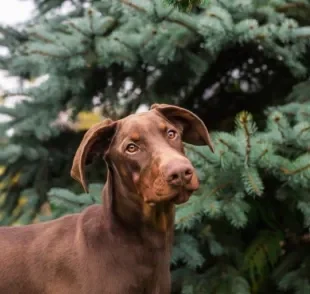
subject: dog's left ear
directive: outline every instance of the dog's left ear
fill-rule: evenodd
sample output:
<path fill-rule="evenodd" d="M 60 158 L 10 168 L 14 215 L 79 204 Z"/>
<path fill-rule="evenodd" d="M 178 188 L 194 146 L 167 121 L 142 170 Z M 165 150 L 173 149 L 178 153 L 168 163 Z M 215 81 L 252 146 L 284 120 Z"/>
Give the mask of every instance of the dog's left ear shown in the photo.
<path fill-rule="evenodd" d="M 89 129 L 85 134 L 75 154 L 71 170 L 71 177 L 80 182 L 86 192 L 88 192 L 88 189 L 85 176 L 85 168 L 86 162 L 90 160 L 91 155 L 95 153 L 99 153 L 104 156 L 109 149 L 109 148 L 116 131 L 117 121 L 113 121 L 110 119 L 106 119 L 101 122 L 96 124 Z"/>
<path fill-rule="evenodd" d="M 166 104 L 154 104 L 151 106 L 151 110 L 153 109 L 157 111 L 172 123 L 177 125 L 181 125 L 183 131 L 182 140 L 187 143 L 195 145 L 208 145 L 212 152 L 214 152 L 214 148 L 207 128 L 201 119 L 192 112 L 180 107 Z"/>

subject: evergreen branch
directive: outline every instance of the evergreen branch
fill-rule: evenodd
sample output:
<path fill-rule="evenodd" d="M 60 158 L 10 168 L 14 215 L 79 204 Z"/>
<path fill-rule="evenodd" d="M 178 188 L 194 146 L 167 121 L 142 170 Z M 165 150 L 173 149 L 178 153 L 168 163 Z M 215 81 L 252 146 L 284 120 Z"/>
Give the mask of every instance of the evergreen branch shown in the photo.
<path fill-rule="evenodd" d="M 29 36 L 32 36 L 42 41 L 42 42 L 49 43 L 49 44 L 53 43 L 52 40 L 49 39 L 43 36 L 36 32 L 32 32 L 34 33 L 30 33 Z"/>
<path fill-rule="evenodd" d="M 186 148 L 197 154 L 199 156 L 205 161 L 209 163 L 212 163 L 204 154 L 193 147 L 189 145 L 186 145 Z"/>
<path fill-rule="evenodd" d="M 114 40 L 119 42 L 121 44 L 127 48 L 131 50 L 135 53 L 137 52 L 136 49 L 137 48 L 132 47 L 128 44 L 125 42 L 120 40 L 119 38 L 115 37 Z"/>
<path fill-rule="evenodd" d="M 55 44 L 55 42 L 45 37 L 38 34 L 38 33 L 35 32 L 30 34 L 34 36 L 38 39 L 46 43 L 53 44 Z M 70 51 L 70 48 L 67 47 L 64 42 L 63 43 L 57 34 L 55 34 L 55 39 L 60 43 L 61 43 L 62 46 L 69 51 Z"/>
<path fill-rule="evenodd" d="M 136 10 L 140 12 L 142 12 L 146 13 L 147 11 L 143 8 L 137 5 L 136 5 L 133 3 L 129 1 L 125 0 L 121 0 L 119 1 L 126 5 L 130 7 L 135 9 Z"/>
<path fill-rule="evenodd" d="M 4 114 L 15 118 L 19 117 L 19 115 L 16 111 L 16 109 L 8 107 L 2 106 L 0 106 L 0 114 Z"/>
<path fill-rule="evenodd" d="M 251 149 L 250 134 L 249 130 L 248 129 L 247 125 L 245 121 L 243 121 L 244 125 L 244 129 L 246 137 L 246 150 L 245 163 L 246 167 L 248 165 L 249 157 Z"/>
<path fill-rule="evenodd" d="M 248 173 L 248 177 L 247 177 L 251 184 L 251 186 L 254 190 L 256 194 L 257 195 L 261 195 L 261 192 L 259 188 L 256 184 L 256 183 L 255 179 L 251 176 L 251 173 Z"/>
<path fill-rule="evenodd" d="M 78 32 L 86 37 L 90 37 L 78 27 L 71 21 L 68 21 L 68 24 Z"/>
<path fill-rule="evenodd" d="M 49 53 L 39 50 L 32 50 L 34 51 L 29 51 L 30 54 L 37 54 L 48 57 L 62 58 L 66 58 L 65 56 L 62 56 L 54 54 Z M 70 55 L 68 55 L 67 58 L 69 58 L 72 56 Z"/>
<path fill-rule="evenodd" d="M 52 57 L 56 58 L 65 59 L 72 58 L 74 56 L 82 55 L 87 53 L 87 51 L 81 52 L 75 53 L 77 54 L 65 55 L 59 55 L 53 54 L 39 50 L 35 50 L 27 52 L 31 54 L 36 54 L 41 55 L 47 57 Z"/>
<path fill-rule="evenodd" d="M 52 197 L 67 203 L 75 206 L 81 206 L 81 204 L 76 201 L 71 200 L 66 198 L 65 200 L 63 197 L 59 197 L 61 196 L 54 194 L 56 195 L 52 195 Z"/>
<path fill-rule="evenodd" d="M 300 130 L 299 134 L 301 134 L 305 132 L 310 131 L 310 126 L 305 128 L 304 128 Z"/>
<path fill-rule="evenodd" d="M 293 3 L 285 3 L 287 4 L 277 6 L 275 9 L 277 12 L 286 12 L 291 9 L 296 8 L 298 8 L 303 9 L 307 7 L 307 5 L 305 3 L 301 2 L 295 2 Z"/>
<path fill-rule="evenodd" d="M 164 19 L 163 17 L 163 20 L 180 25 L 186 28 L 196 34 L 198 34 L 196 27 L 193 27 L 188 24 L 184 22 L 180 19 L 174 18 L 172 16 L 166 15 Z M 135 4 L 127 0 L 120 0 L 120 2 L 126 5 L 131 7 L 140 12 L 147 13 L 146 9 Z"/>
<path fill-rule="evenodd" d="M 252 118 L 251 114 L 245 111 L 242 111 L 236 118 L 236 122 L 238 126 L 239 124 L 244 131 L 246 140 L 246 146 L 245 163 L 244 161 L 245 166 L 248 166 L 249 156 L 250 158 L 251 146 L 251 142 L 250 140 L 251 132 L 249 129 L 248 124 L 251 120 Z"/>
<path fill-rule="evenodd" d="M 90 8 L 88 11 L 89 19 L 91 20 L 89 21 L 90 25 L 90 29 L 92 33 L 93 34 L 94 34 L 93 19 L 93 12 Z"/>
<path fill-rule="evenodd" d="M 160 18 L 157 11 L 156 6 L 156 4 L 154 0 L 149 0 L 152 2 L 153 6 L 153 11 L 156 18 L 159 19 Z"/>
<path fill-rule="evenodd" d="M 292 31 L 292 35 L 297 38 L 299 39 L 308 38 L 310 37 L 310 28 L 309 26 L 306 26 L 302 27 L 296 28 Z"/>
<path fill-rule="evenodd" d="M 185 23 L 180 19 L 173 18 L 172 16 L 170 17 L 165 18 L 166 21 L 173 23 L 175 23 L 184 27 L 191 31 L 197 35 L 198 35 L 198 33 L 196 27 L 193 27 L 188 24 Z"/>
<path fill-rule="evenodd" d="M 152 35 L 151 35 L 142 42 L 143 47 L 145 47 L 148 43 L 150 41 L 153 39 L 153 35 L 157 34 L 157 30 L 155 29 L 152 30 Z"/>
<path fill-rule="evenodd" d="M 273 120 L 278 126 L 278 130 L 280 133 L 282 138 L 285 138 L 285 136 L 283 128 L 282 128 L 280 123 L 281 121 L 281 117 L 277 116 L 276 117 L 275 116 Z"/>
<path fill-rule="evenodd" d="M 231 185 L 232 183 L 232 181 L 229 181 L 229 182 L 222 184 L 216 187 L 209 192 L 211 193 L 209 193 L 205 196 L 202 197 L 208 197 L 213 195 L 211 194 L 216 194 L 217 192 L 226 188 L 226 187 Z"/>
<path fill-rule="evenodd" d="M 280 168 L 281 171 L 286 175 L 293 175 L 304 171 L 308 169 L 309 167 L 310 169 L 310 164 L 308 164 L 300 168 L 293 170 L 289 170 L 283 167 Z"/>
<path fill-rule="evenodd" d="M 224 145 L 232 152 L 236 154 L 240 155 L 237 150 L 234 150 L 233 146 L 228 143 L 228 142 L 221 138 L 219 138 L 218 141 Z"/>
<path fill-rule="evenodd" d="M 197 212 L 195 211 L 191 213 L 190 213 L 183 217 L 176 220 L 175 221 L 175 225 L 176 225 L 187 222 L 187 220 L 191 219 L 192 218 L 196 215 L 197 215 Z"/>
<path fill-rule="evenodd" d="M 175 9 L 176 8 L 173 8 L 169 11 L 168 11 L 166 15 L 161 18 L 163 20 L 167 19 L 167 17 L 168 17 L 172 14 Z"/>
<path fill-rule="evenodd" d="M 226 187 L 231 185 L 232 183 L 230 180 L 229 182 L 222 184 L 216 187 L 210 191 L 211 192 L 207 194 L 202 196 L 203 197 L 197 197 L 197 201 L 201 201 L 201 198 L 206 198 L 211 196 L 221 190 L 225 189 Z M 194 212 L 188 214 L 185 216 L 181 218 L 176 221 L 176 224 L 184 223 L 187 220 L 194 217 L 197 213 L 196 211 L 192 211 Z M 185 204 L 180 204 L 179 207 L 190 205 L 193 203 L 183 203 Z"/>
<path fill-rule="evenodd" d="M 267 155 L 268 149 L 264 149 L 266 150 L 262 150 L 264 151 L 261 153 L 262 154 L 258 156 L 257 161 L 261 160 L 263 158 L 266 153 Z"/>
<path fill-rule="evenodd" d="M 68 49 L 66 50 L 70 52 L 70 48 L 67 46 L 66 45 L 57 34 L 55 37 L 58 42 L 66 49 Z"/>
<path fill-rule="evenodd" d="M 29 96 L 24 92 L 6 92 L 2 94 L 1 93 L 1 98 L 5 99 L 6 98 L 14 96 Z"/>
<path fill-rule="evenodd" d="M 103 35 L 103 36 L 107 36 L 115 30 L 119 24 L 119 21 L 118 20 L 113 18 L 113 23 L 110 27 L 110 28 L 106 30 L 106 31 Z"/>

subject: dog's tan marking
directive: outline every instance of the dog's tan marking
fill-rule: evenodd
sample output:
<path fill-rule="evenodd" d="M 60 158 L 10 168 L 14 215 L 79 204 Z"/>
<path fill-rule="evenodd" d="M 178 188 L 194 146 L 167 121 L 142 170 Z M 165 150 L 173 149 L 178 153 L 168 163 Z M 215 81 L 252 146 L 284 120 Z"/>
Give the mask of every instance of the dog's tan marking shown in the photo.
<path fill-rule="evenodd" d="M 159 125 L 159 129 L 162 131 L 166 131 L 167 130 L 167 126 L 164 122 L 160 122 Z"/>
<path fill-rule="evenodd" d="M 130 136 L 130 138 L 134 141 L 139 141 L 140 139 L 140 134 L 137 132 L 133 132 Z"/>

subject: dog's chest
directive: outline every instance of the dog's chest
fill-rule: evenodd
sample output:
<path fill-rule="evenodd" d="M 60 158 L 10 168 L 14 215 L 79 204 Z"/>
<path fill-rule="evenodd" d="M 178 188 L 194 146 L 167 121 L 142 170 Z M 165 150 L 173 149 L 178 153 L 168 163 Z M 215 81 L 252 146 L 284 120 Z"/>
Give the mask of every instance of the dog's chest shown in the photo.
<path fill-rule="evenodd" d="M 128 246 L 115 241 L 113 250 L 108 250 L 108 247 L 103 248 L 100 259 L 97 253 L 96 267 L 88 270 L 92 281 L 90 287 L 96 284 L 96 291 L 101 294 L 109 293 L 110 294 L 170 294 L 170 278 L 169 263 L 170 257 L 167 250 L 153 248 L 139 244 Z M 89 293 L 98 293 L 89 291 Z"/>

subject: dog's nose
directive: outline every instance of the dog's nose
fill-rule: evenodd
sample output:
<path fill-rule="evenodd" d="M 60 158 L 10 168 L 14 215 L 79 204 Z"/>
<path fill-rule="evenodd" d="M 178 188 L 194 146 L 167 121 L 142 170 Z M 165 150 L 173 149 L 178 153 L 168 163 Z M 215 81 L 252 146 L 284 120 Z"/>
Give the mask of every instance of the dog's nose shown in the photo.
<path fill-rule="evenodd" d="M 171 164 L 167 166 L 166 171 L 166 179 L 167 181 L 170 185 L 179 186 L 183 184 L 188 183 L 191 181 L 193 174 L 194 170 L 192 166 L 190 164 L 186 163 L 179 163 L 175 164 Z"/>

